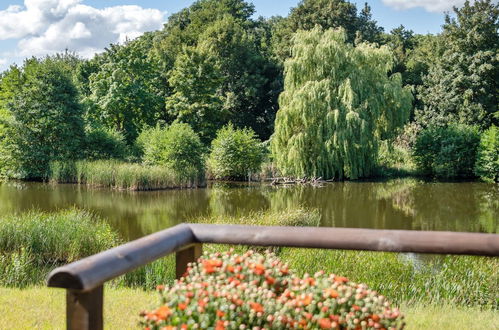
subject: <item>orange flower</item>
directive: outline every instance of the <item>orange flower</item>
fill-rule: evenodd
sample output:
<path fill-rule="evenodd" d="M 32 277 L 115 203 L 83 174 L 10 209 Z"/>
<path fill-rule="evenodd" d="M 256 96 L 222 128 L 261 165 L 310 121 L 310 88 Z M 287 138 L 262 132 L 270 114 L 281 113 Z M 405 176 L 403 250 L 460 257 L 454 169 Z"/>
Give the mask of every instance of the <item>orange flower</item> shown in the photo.
<path fill-rule="evenodd" d="M 264 309 L 262 305 L 260 304 L 255 302 L 251 302 L 250 304 L 251 308 L 252 309 L 256 312 L 262 312 L 263 314 L 264 310 Z"/>
<path fill-rule="evenodd" d="M 216 313 L 217 316 L 221 318 L 222 317 L 226 314 L 222 311 L 221 310 L 217 310 Z"/>
<path fill-rule="evenodd" d="M 232 272 L 236 271 L 235 270 L 234 266 L 230 265 L 228 265 L 226 269 L 228 270 L 226 271 Z"/>
<path fill-rule="evenodd" d="M 215 330 L 225 330 L 225 328 L 224 321 L 220 320 L 218 320 L 216 324 Z"/>
<path fill-rule="evenodd" d="M 281 268 L 280 272 L 284 275 L 290 274 L 289 273 L 289 269 L 286 267 L 282 267 L 284 268 Z"/>
<path fill-rule="evenodd" d="M 165 286 L 163 285 L 158 285 L 156 288 L 157 291 L 163 291 L 165 288 Z"/>
<path fill-rule="evenodd" d="M 332 298 L 337 298 L 339 295 L 337 291 L 333 289 L 329 289 L 327 290 L 326 291 L 326 296 L 328 296 Z"/>
<path fill-rule="evenodd" d="M 168 306 L 162 306 L 156 310 L 156 316 L 161 320 L 166 320 L 171 314 L 171 312 Z"/>
<path fill-rule="evenodd" d="M 188 325 L 186 324 L 182 324 L 181 327 L 182 330 L 184 330 L 188 329 Z"/>
<path fill-rule="evenodd" d="M 187 304 L 183 303 L 179 303 L 178 306 L 179 309 L 183 311 L 184 310 L 187 308 Z"/>
<path fill-rule="evenodd" d="M 380 319 L 381 318 L 377 315 L 375 314 L 371 315 L 370 317 L 374 322 L 378 322 Z"/>
<path fill-rule="evenodd" d="M 355 305 L 352 305 L 353 310 L 355 311 L 359 311 L 361 309 L 360 306 L 353 304 Z"/>
<path fill-rule="evenodd" d="M 175 328 L 172 326 L 165 326 L 160 329 L 162 330 L 172 330 Z"/>
<path fill-rule="evenodd" d="M 319 320 L 319 325 L 321 329 L 331 329 L 332 325 L 331 321 L 327 318 L 323 318 Z"/>
<path fill-rule="evenodd" d="M 274 284 L 276 280 L 272 277 L 271 276 L 267 276 L 266 279 L 266 281 L 269 285 L 273 285 Z"/>
<path fill-rule="evenodd" d="M 349 279 L 345 277 L 340 276 L 336 276 L 334 279 L 335 282 L 341 283 L 345 283 L 349 282 Z"/>
<path fill-rule="evenodd" d="M 254 273 L 258 275 L 260 275 L 264 274 L 265 270 L 265 266 L 261 264 L 255 264 L 254 267 Z"/>
<path fill-rule="evenodd" d="M 301 304 L 302 302 L 303 306 L 308 306 L 312 301 L 312 297 L 309 295 L 307 296 L 306 297 L 302 299 Z"/>

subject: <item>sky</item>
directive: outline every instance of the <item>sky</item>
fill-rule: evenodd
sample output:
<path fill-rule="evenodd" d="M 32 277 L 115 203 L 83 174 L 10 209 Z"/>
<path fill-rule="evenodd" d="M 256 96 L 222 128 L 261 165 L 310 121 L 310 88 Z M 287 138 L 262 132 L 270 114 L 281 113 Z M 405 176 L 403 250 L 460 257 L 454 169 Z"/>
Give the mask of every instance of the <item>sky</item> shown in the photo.
<path fill-rule="evenodd" d="M 161 29 L 168 16 L 190 5 L 194 0 L 0 0 L 0 73 L 14 63 L 21 64 L 24 58 L 52 54 L 66 50 L 73 51 L 83 57 L 88 58 L 101 51 L 111 43 L 115 43 L 134 38 L 145 32 Z M 349 0 L 355 3 L 359 9 L 363 7 L 364 2 L 368 2 L 372 9 L 373 17 L 388 32 L 401 24 L 417 33 L 439 33 L 444 20 L 444 12 L 452 10 L 452 6 L 461 6 L 465 0 Z M 270 17 L 276 15 L 286 16 L 292 7 L 296 6 L 300 0 L 247 0 L 255 4 L 256 16 Z"/>

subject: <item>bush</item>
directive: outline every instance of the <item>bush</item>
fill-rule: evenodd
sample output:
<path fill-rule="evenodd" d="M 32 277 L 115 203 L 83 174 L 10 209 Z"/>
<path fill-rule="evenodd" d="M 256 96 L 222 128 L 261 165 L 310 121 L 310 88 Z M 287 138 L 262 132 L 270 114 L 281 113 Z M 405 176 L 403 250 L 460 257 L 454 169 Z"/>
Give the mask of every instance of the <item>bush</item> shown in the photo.
<path fill-rule="evenodd" d="M 144 312 L 142 326 L 151 329 L 159 329 L 170 326 L 181 328 L 242 329 L 249 328 L 270 329 L 299 328 L 325 329 L 338 328 L 344 329 L 369 328 L 401 329 L 404 325 L 403 317 L 397 309 L 392 309 L 384 297 L 369 289 L 366 285 L 353 283 L 346 278 L 332 274 L 327 276 L 322 272 L 317 272 L 313 278 L 305 274 L 303 278 L 296 277 L 290 269 L 271 253 L 260 254 L 249 251 L 241 256 L 232 252 L 204 255 L 198 262 L 190 264 L 184 277 L 169 288 L 157 287 L 162 296 L 161 307 L 151 312 Z"/>
<path fill-rule="evenodd" d="M 217 137 L 212 141 L 211 150 L 208 162 L 210 171 L 214 178 L 219 179 L 243 179 L 260 170 L 263 159 L 264 150 L 261 143 L 256 136 L 253 130 L 249 129 L 235 129 L 231 123 L 217 132 Z"/>
<path fill-rule="evenodd" d="M 143 153 L 143 161 L 147 164 L 164 166 L 172 170 L 181 175 L 192 175 L 191 172 L 197 172 L 202 175 L 204 167 L 203 154 L 204 148 L 199 137 L 188 124 L 176 122 L 165 128 L 157 127 L 144 130 L 137 139 L 137 144 Z"/>
<path fill-rule="evenodd" d="M 473 170 L 479 143 L 479 134 L 477 129 L 473 127 L 462 125 L 453 125 L 446 127 L 430 127 L 421 131 L 418 136 L 414 146 L 413 155 L 416 165 L 421 172 L 426 175 L 444 178 L 462 178 L 474 176 Z"/>
<path fill-rule="evenodd" d="M 481 135 L 480 145 L 478 151 L 477 160 L 475 166 L 475 174 L 485 181 L 494 182 L 499 182 L 499 128 L 493 125 Z"/>
<path fill-rule="evenodd" d="M 103 128 L 98 128 L 87 131 L 85 141 L 85 158 L 89 160 L 112 159 L 124 159 L 126 156 L 126 152 L 127 148 L 124 136 L 119 131 Z"/>

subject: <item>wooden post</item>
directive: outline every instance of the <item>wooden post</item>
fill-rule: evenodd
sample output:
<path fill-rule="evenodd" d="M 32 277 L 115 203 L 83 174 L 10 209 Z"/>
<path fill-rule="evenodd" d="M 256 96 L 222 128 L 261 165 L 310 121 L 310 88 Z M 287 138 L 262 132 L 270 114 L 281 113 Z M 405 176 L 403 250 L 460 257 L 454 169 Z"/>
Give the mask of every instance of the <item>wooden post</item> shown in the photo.
<path fill-rule="evenodd" d="M 197 243 L 191 245 L 185 249 L 176 252 L 176 278 L 178 279 L 182 277 L 186 271 L 188 263 L 196 261 L 202 254 L 202 244 Z"/>
<path fill-rule="evenodd" d="M 90 291 L 86 292 L 81 292 L 73 290 L 67 290 L 66 322 L 68 330 L 103 330 L 103 287 L 102 285 Z"/>

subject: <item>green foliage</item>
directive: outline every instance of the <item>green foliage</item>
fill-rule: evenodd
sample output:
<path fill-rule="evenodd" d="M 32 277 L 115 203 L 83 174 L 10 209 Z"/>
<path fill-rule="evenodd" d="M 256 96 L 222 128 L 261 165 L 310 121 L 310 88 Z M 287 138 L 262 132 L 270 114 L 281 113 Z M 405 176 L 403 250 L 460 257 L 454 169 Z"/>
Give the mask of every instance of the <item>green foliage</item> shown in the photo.
<path fill-rule="evenodd" d="M 119 241 L 116 235 L 109 226 L 93 215 L 87 212 L 74 209 L 51 214 L 39 212 L 29 212 L 19 216 L 8 216 L 0 218 L 0 285 L 21 287 L 42 282 L 51 268 L 74 261 L 110 248 L 116 245 Z"/>
<path fill-rule="evenodd" d="M 221 72 L 215 57 L 203 51 L 199 48 L 185 48 L 183 53 L 177 57 L 174 68 L 171 73 L 169 81 L 174 93 L 166 100 L 166 109 L 171 116 L 181 122 L 187 123 L 198 133 L 205 144 L 209 143 L 214 137 L 217 129 L 225 122 L 228 117 L 228 112 L 223 109 L 223 98 L 221 94 L 221 85 L 224 79 Z"/>
<path fill-rule="evenodd" d="M 426 175 L 444 178 L 457 178 L 474 177 L 473 171 L 478 147 L 480 140 L 479 134 L 476 128 L 463 125 L 453 125 L 446 127 L 441 127 L 433 126 L 423 130 L 419 134 L 416 140 L 413 151 L 413 155 L 416 165 L 421 172 Z"/>
<path fill-rule="evenodd" d="M 100 187 L 124 190 L 140 191 L 179 188 L 189 188 L 198 187 L 204 185 L 204 173 L 190 169 L 185 169 L 179 173 L 169 167 L 129 163 L 113 160 L 103 160 L 99 161 L 56 162 L 51 163 L 49 180 L 58 183 L 72 183 L 85 184 L 92 187 Z"/>
<path fill-rule="evenodd" d="M 138 143 L 143 149 L 143 160 L 146 164 L 162 166 L 180 175 L 188 177 L 193 175 L 199 175 L 203 173 L 204 164 L 203 157 L 204 147 L 201 142 L 199 137 L 188 124 L 176 122 L 166 128 L 157 127 L 144 130 L 138 138 Z"/>
<path fill-rule="evenodd" d="M 211 173 L 217 179 L 243 179 L 260 170 L 263 159 L 263 149 L 261 143 L 251 129 L 235 129 L 233 125 L 229 124 L 217 132 L 217 137 L 212 141 L 211 150 L 208 162 Z"/>
<path fill-rule="evenodd" d="M 421 100 L 425 107 L 416 113 L 416 120 L 424 126 L 434 125 L 446 125 L 452 123 L 460 123 L 470 125 L 478 125 L 483 129 L 488 128 L 492 122 L 498 124 L 497 96 L 499 76 L 499 36 L 497 32 L 499 27 L 499 4 L 495 4 L 490 0 L 479 0 L 471 4 L 467 0 L 462 8 L 454 10 L 456 18 L 451 18 L 447 15 L 442 36 L 445 44 L 445 52 L 440 62 L 430 68 L 429 73 L 424 79 L 424 84 L 419 90 Z"/>
<path fill-rule="evenodd" d="M 499 182 L 499 128 L 493 125 L 486 131 L 482 133 L 475 166 L 475 174 L 485 181 L 494 182 Z"/>
<path fill-rule="evenodd" d="M 345 0 L 303 0 L 299 2 L 298 6 L 292 9 L 289 16 L 279 21 L 274 28 L 272 37 L 274 54 L 283 62 L 287 58 L 291 56 L 292 42 L 293 34 L 300 30 L 312 30 L 318 25 L 324 30 L 342 28 L 345 30 L 347 42 L 352 43 L 355 41 L 379 42 L 383 28 L 377 26 L 377 22 L 372 20 L 371 10 L 367 3 L 361 11 L 357 14 L 357 8 L 355 4 Z"/>
<path fill-rule="evenodd" d="M 67 64 L 56 57 L 49 57 L 43 60 L 33 59 L 26 60 L 22 68 L 12 68 L 10 72 L 5 75 L 1 82 L 2 97 L 0 103 L 0 148 L 2 152 L 0 158 L 0 175 L 12 178 L 27 179 L 36 179 L 43 178 L 46 174 L 46 170 L 50 161 L 76 158 L 81 156 L 80 149 L 84 135 L 82 115 L 82 110 L 77 101 L 77 92 L 67 71 Z"/>
<path fill-rule="evenodd" d="M 153 34 L 147 34 L 121 45 L 112 45 L 101 55 L 96 58 L 98 65 L 98 71 L 89 74 L 88 81 L 90 94 L 82 100 L 87 106 L 87 116 L 89 120 L 124 133 L 127 142 L 131 144 L 139 134 L 140 128 L 146 125 L 154 125 L 155 121 L 161 117 L 164 107 L 163 89 L 159 64 L 155 58 L 148 55 L 152 46 Z M 92 67 L 80 67 L 80 80 L 85 81 L 86 70 L 92 71 Z"/>
<path fill-rule="evenodd" d="M 115 130 L 101 127 L 89 129 L 86 133 L 85 142 L 85 158 L 89 160 L 108 159 L 124 159 L 127 153 L 127 146 L 123 134 Z"/>
<path fill-rule="evenodd" d="M 274 117 L 277 107 L 277 96 L 280 90 L 281 70 L 270 57 L 270 27 L 265 20 L 254 21 L 250 18 L 254 11 L 253 5 L 241 0 L 201 0 L 171 17 L 156 39 L 154 52 L 161 60 L 167 73 L 167 82 L 171 91 L 167 96 L 167 111 L 171 119 L 189 123 L 198 132 L 205 143 L 209 143 L 218 129 L 231 120 L 237 127 L 250 127 L 261 137 L 265 139 L 271 135 Z"/>
<path fill-rule="evenodd" d="M 379 140 L 389 138 L 408 118 L 412 100 L 410 91 L 402 88 L 400 74 L 388 75 L 393 63 L 390 51 L 385 47 L 378 48 L 365 44 L 355 47 L 345 42 L 346 37 L 343 32 L 332 30 L 323 31 L 317 28 L 309 32 L 298 32 L 294 38 L 293 57 L 285 62 L 285 86 L 280 98 L 280 109 L 277 115 L 274 134 L 272 138 L 272 153 L 278 167 L 284 175 L 299 177 L 321 177 L 325 179 L 355 179 L 371 175 L 376 165 Z"/>

